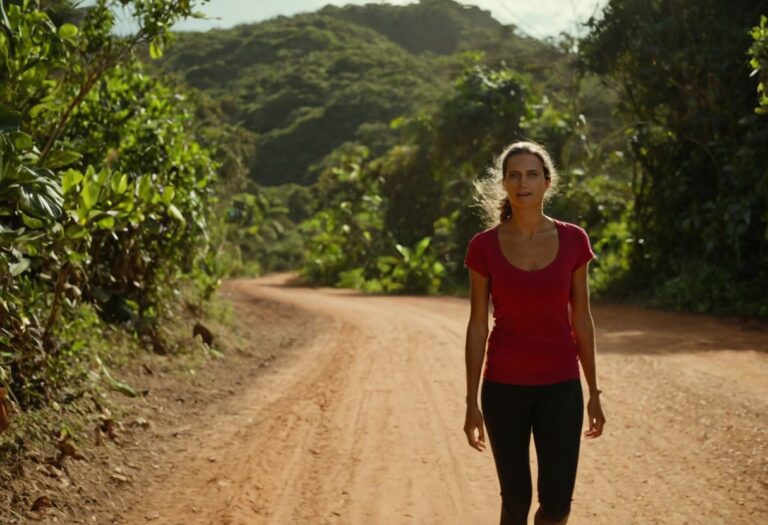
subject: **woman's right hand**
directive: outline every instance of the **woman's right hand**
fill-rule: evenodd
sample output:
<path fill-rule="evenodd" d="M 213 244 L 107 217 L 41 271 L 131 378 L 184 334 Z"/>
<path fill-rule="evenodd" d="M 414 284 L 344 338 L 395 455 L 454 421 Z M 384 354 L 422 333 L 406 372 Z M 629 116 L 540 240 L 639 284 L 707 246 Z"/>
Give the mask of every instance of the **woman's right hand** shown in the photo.
<path fill-rule="evenodd" d="M 481 452 L 485 449 L 485 440 L 483 416 L 478 406 L 474 404 L 467 406 L 464 428 L 464 430 L 470 446 Z"/>

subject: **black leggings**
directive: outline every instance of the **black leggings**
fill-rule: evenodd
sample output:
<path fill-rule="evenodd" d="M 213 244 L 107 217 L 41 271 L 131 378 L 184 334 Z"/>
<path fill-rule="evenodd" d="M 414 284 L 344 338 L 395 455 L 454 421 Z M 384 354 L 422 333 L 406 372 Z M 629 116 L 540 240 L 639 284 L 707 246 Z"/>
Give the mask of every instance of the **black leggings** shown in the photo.
<path fill-rule="evenodd" d="M 583 396 L 580 381 L 576 379 L 549 385 L 514 385 L 483 380 L 481 404 L 500 483 L 503 508 L 511 524 L 526 524 L 532 497 L 532 489 L 529 456 L 530 434 L 533 433 L 538 463 L 538 496 L 541 514 L 549 520 L 559 521 L 569 514 L 576 475 L 583 418 Z"/>

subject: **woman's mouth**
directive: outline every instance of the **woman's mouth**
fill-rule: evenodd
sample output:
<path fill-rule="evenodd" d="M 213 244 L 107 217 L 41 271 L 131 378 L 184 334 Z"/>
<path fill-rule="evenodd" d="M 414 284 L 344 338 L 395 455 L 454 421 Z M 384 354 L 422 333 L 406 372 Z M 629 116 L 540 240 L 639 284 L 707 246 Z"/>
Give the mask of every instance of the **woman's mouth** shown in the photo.
<path fill-rule="evenodd" d="M 524 197 L 532 195 L 532 193 L 530 192 L 520 192 L 515 194 L 519 197 Z"/>

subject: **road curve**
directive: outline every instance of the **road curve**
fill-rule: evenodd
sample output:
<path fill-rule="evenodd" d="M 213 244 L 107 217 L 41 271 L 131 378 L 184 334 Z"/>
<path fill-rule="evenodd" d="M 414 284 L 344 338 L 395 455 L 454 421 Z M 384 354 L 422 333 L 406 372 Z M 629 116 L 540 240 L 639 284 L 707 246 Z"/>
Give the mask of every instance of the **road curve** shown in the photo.
<path fill-rule="evenodd" d="M 269 524 L 489 524 L 498 523 L 499 494 L 490 448 L 481 454 L 468 446 L 462 432 L 465 388 L 463 350 L 469 303 L 463 298 L 364 295 L 346 290 L 287 286 L 288 275 L 281 274 L 254 280 L 228 280 L 221 292 L 233 299 L 240 322 L 248 322 L 248 298 L 283 302 L 314 313 L 322 326 L 306 345 L 285 357 L 227 401 L 229 405 L 205 425 L 197 445 L 179 453 L 172 476 L 157 487 L 148 487 L 144 498 L 122 522 L 143 524 L 151 513 L 154 523 L 238 525 Z M 571 522 L 575 524 L 753 524 L 768 520 L 768 334 L 707 317 L 673 314 L 626 306 L 598 305 L 592 307 L 597 329 L 598 368 L 608 422 L 604 437 L 583 443 Z"/>

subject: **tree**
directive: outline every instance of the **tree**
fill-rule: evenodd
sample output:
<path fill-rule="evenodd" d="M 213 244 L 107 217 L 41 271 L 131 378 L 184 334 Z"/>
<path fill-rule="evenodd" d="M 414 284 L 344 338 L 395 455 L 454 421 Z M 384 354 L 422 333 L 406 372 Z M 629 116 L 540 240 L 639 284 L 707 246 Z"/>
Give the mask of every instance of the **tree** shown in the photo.
<path fill-rule="evenodd" d="M 205 256 L 207 196 L 213 177 L 213 164 L 207 154 L 192 138 L 184 121 L 189 109 L 168 88 L 144 75 L 132 52 L 145 42 L 153 54 L 160 53 L 172 22 L 191 13 L 192 1 L 170 3 L 144 0 L 111 2 L 100 0 L 92 7 L 78 12 L 70 2 L 51 2 L 51 16 L 30 1 L 0 3 L 0 279 L 0 381 L 23 409 L 59 397 L 56 387 L 76 376 L 75 366 L 82 357 L 83 345 L 61 336 L 67 325 L 61 319 L 83 322 L 80 306 L 87 305 L 100 310 L 103 317 L 129 321 L 139 333 L 155 335 L 162 308 L 161 297 L 175 277 L 197 273 L 201 286 L 209 286 L 216 278 L 200 271 L 201 258 Z M 128 39 L 113 35 L 110 5 L 131 5 L 139 22 L 139 31 Z"/>
<path fill-rule="evenodd" d="M 639 0 L 612 0 L 606 7 L 602 18 L 589 21 L 591 33 L 581 42 L 584 67 L 599 74 L 620 94 L 618 109 L 631 128 L 630 149 L 638 168 L 633 188 L 634 204 L 631 228 L 634 240 L 632 270 L 665 301 L 680 307 L 710 311 L 734 309 L 768 315 L 763 299 L 768 291 L 765 273 L 756 270 L 768 264 L 766 203 L 768 199 L 768 138 L 765 121 L 754 115 L 754 83 L 747 77 L 745 54 L 750 44 L 748 31 L 760 13 L 761 5 L 750 0 L 734 2 L 665 0 L 651 3 Z"/>
<path fill-rule="evenodd" d="M 761 15 L 760 25 L 753 28 L 751 32 L 754 42 L 750 48 L 750 54 L 752 57 L 750 64 L 753 69 L 753 75 L 757 75 L 759 82 L 757 88 L 760 97 L 759 102 L 759 106 L 756 110 L 757 113 L 765 115 L 768 114 L 768 17 Z"/>

